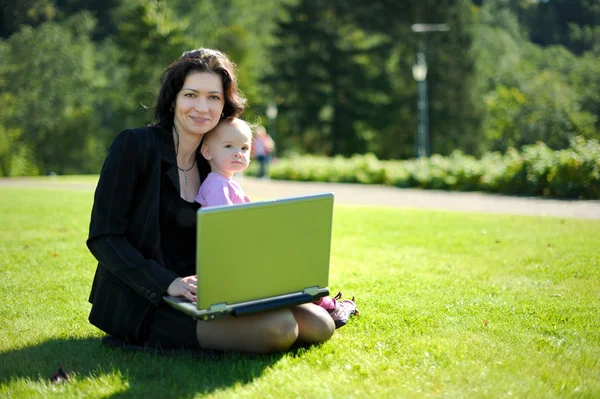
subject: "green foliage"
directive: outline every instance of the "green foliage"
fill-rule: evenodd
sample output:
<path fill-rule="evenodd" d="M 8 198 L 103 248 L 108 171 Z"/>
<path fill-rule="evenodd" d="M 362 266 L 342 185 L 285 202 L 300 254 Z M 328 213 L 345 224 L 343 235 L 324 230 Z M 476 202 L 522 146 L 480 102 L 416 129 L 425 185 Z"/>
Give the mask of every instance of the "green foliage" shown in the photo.
<path fill-rule="evenodd" d="M 581 112 L 576 93 L 555 73 L 546 71 L 537 75 L 525 83 L 522 88 L 499 86 L 486 97 L 486 104 L 488 109 L 487 130 L 487 136 L 491 150 L 503 151 L 510 147 L 520 147 L 540 141 L 555 149 L 567 148 L 570 139 L 577 135 L 589 138 L 596 138 L 595 127 L 596 118 L 586 112 Z"/>
<path fill-rule="evenodd" d="M 469 1 L 465 0 L 444 1 L 445 8 L 436 7 L 436 21 L 445 21 L 451 29 L 448 33 L 433 33 L 428 36 L 429 44 L 428 70 L 430 130 L 431 152 L 446 155 L 458 150 L 478 156 L 486 150 L 482 126 L 484 118 L 483 96 L 477 84 L 476 67 L 477 60 L 473 45 L 477 31 L 478 23 Z M 420 7 L 426 7 L 421 3 Z"/>
<path fill-rule="evenodd" d="M 27 145 L 20 140 L 23 131 L 17 127 L 10 127 L 10 120 L 15 111 L 19 106 L 19 102 L 12 92 L 0 93 L 0 103 L 3 104 L 3 109 L 0 115 L 0 177 L 9 176 L 34 175 L 39 174 L 31 157 L 31 152 Z M 7 47 L 0 43 L 0 54 L 6 54 Z M 2 72 L 7 66 L 0 66 L 0 76 L 2 76 Z M 2 81 L 0 79 L 0 86 Z"/>
<path fill-rule="evenodd" d="M 0 123 L 0 177 L 13 176 L 30 176 L 40 174 L 33 159 L 31 151 L 25 144 L 19 141 L 21 135 L 21 131 L 17 129 L 6 129 Z"/>
<path fill-rule="evenodd" d="M 596 51 L 595 53 L 591 52 L 585 53 L 576 63 L 570 75 L 570 81 L 572 82 L 574 89 L 579 95 L 579 101 L 581 105 L 581 111 L 585 112 L 591 115 L 595 118 L 595 129 L 594 138 L 600 139 L 600 51 Z"/>
<path fill-rule="evenodd" d="M 96 165 L 99 159 L 84 151 L 89 132 L 99 128 L 94 110 L 93 95 L 98 76 L 96 72 L 93 46 L 90 41 L 89 34 L 93 28 L 93 20 L 84 14 L 74 17 L 65 24 L 50 22 L 42 24 L 37 30 L 26 26 L 12 36 L 3 46 L 6 64 L 1 70 L 0 83 L 0 95 L 12 98 L 18 106 L 12 105 L 9 114 L 2 118 L 5 129 L 22 131 L 17 140 L 30 149 L 35 164 L 43 174 L 53 171 L 63 173 L 75 169 L 85 171 Z"/>
<path fill-rule="evenodd" d="M 427 54 L 429 62 L 432 139 L 434 152 L 447 153 L 458 147 L 470 152 L 480 151 L 482 139 L 481 130 L 482 111 L 473 73 L 475 60 L 470 50 L 475 23 L 469 1 L 440 2 L 432 12 L 424 12 L 426 5 L 416 1 L 401 2 L 382 0 L 372 3 L 361 1 L 332 2 L 305 0 L 288 7 L 288 18 L 280 22 L 277 33 L 280 42 L 273 47 L 273 54 L 276 67 L 265 82 L 274 83 L 277 94 L 282 92 L 280 104 L 281 116 L 280 133 L 281 148 L 330 155 L 372 152 L 383 158 L 411 157 L 416 127 L 416 85 L 411 74 L 411 65 L 420 46 Z M 446 21 L 452 28 L 452 34 L 443 33 L 415 35 L 410 28 L 412 23 Z M 415 17 L 426 14 L 427 18 L 416 22 Z M 473 133 L 465 136 L 465 130 Z M 469 113 L 460 112 L 469 108 Z"/>
<path fill-rule="evenodd" d="M 277 41 L 273 34 L 277 20 L 283 12 L 283 7 L 296 0 L 263 1 L 259 4 L 242 0 L 204 0 L 199 2 L 184 0 L 168 2 L 177 16 L 185 25 L 185 34 L 192 48 L 205 47 L 216 48 L 226 53 L 237 65 L 241 90 L 248 99 L 249 107 L 244 115 L 247 120 L 254 121 L 264 116 L 267 103 L 274 101 L 275 93 L 271 86 L 262 84 L 261 79 L 274 69 L 270 49 Z"/>
<path fill-rule="evenodd" d="M 138 1 L 136 0 L 48 0 L 54 3 L 57 13 L 63 18 L 82 12 L 87 12 L 91 14 L 97 22 L 92 36 L 95 41 L 100 41 L 115 34 L 118 28 L 116 21 L 112 16 L 116 8 L 130 1 Z M 36 1 L 43 1 L 41 0 L 33 0 Z"/>
<path fill-rule="evenodd" d="M 417 86 L 410 71 L 417 51 L 425 51 L 428 64 L 429 127 L 433 153 L 449 156 L 456 151 L 479 157 L 490 151 L 506 152 L 542 141 L 553 150 L 566 149 L 573 137 L 600 140 L 600 71 L 597 16 L 600 10 L 587 0 L 569 7 L 569 0 L 542 2 L 515 0 L 480 1 L 444 0 L 431 7 L 420 1 L 372 0 L 347 0 L 339 2 L 320 0 L 294 0 L 251 2 L 244 0 L 161 1 L 153 0 L 8 0 L 0 10 L 0 99 L 4 107 L 0 119 L 6 143 L 0 161 L 2 174 L 97 171 L 109 144 L 119 131 L 152 122 L 151 112 L 162 69 L 189 48 L 214 47 L 228 53 L 238 66 L 241 88 L 250 101 L 245 119 L 265 124 L 266 105 L 275 102 L 280 111 L 276 122 L 267 124 L 277 141 L 278 151 L 347 156 L 372 153 L 380 159 L 409 159 L 413 154 L 417 123 Z M 442 23 L 449 25 L 450 32 L 415 34 L 410 30 L 413 23 Z M 23 166 L 9 172 L 10 158 L 18 154 Z"/>
<path fill-rule="evenodd" d="M 522 107 L 526 102 L 526 96 L 517 88 L 509 88 L 505 86 L 497 86 L 495 90 L 486 96 L 486 104 L 488 108 L 488 116 L 487 137 L 493 144 L 492 149 L 499 150 L 517 145 L 515 137 L 518 131 L 518 118 L 522 111 Z"/>
<path fill-rule="evenodd" d="M 186 23 L 177 19 L 167 2 L 144 0 L 132 0 L 123 3 L 121 7 L 117 8 L 114 16 L 118 29 L 113 39 L 118 49 L 117 59 L 120 69 L 123 73 L 123 85 L 117 93 L 125 98 L 120 103 L 125 120 L 119 121 L 122 126 L 114 131 L 114 136 L 126 127 L 139 126 L 151 123 L 153 118 L 151 108 L 159 88 L 159 78 L 164 68 L 179 57 L 184 51 L 194 47 L 190 37 L 185 35 Z"/>
<path fill-rule="evenodd" d="M 54 20 L 57 12 L 56 8 L 52 0 L 3 0 L 0 10 L 0 38 L 4 39 L 9 37 L 14 33 L 18 31 L 22 25 L 37 26 L 45 22 Z"/>
<path fill-rule="evenodd" d="M 554 151 L 542 142 L 524 147 L 521 152 L 511 148 L 504 155 L 498 152 L 488 153 L 479 159 L 456 150 L 448 158 L 437 154 L 431 157 L 405 161 L 380 161 L 372 154 L 354 156 L 350 158 L 337 157 L 331 158 L 297 155 L 277 160 L 270 169 L 270 176 L 275 179 L 359 183 L 393 185 L 399 187 L 418 187 L 428 189 L 470 191 L 483 191 L 515 195 L 545 196 L 563 198 L 600 199 L 600 143 L 595 140 L 587 140 L 577 136 L 568 149 Z M 252 169 L 249 174 L 256 173 Z"/>
<path fill-rule="evenodd" d="M 597 1 L 589 0 L 576 1 L 568 0 L 553 0 L 549 1 L 532 2 L 526 6 L 522 7 L 522 21 L 529 31 L 529 36 L 533 42 L 544 46 L 553 45 L 563 45 L 575 54 L 580 54 L 598 47 L 598 40 L 600 36 L 600 27 L 597 23 L 600 19 L 600 8 Z"/>
<path fill-rule="evenodd" d="M 586 141 L 580 138 L 575 138 L 570 149 L 560 151 L 556 154 L 558 162 L 551 164 L 546 178 L 549 186 L 548 190 L 551 195 L 562 197 L 567 197 L 574 198 L 580 196 L 582 192 L 586 198 L 600 198 L 600 147 L 597 141 Z"/>
<path fill-rule="evenodd" d="M 379 59 L 383 47 L 390 41 L 374 36 L 369 37 L 345 12 L 344 7 L 335 2 L 307 0 L 288 6 L 289 17 L 279 23 L 277 34 L 279 41 L 272 50 L 274 65 L 271 75 L 266 81 L 274 85 L 275 92 L 281 100 L 279 105 L 280 111 L 289 124 L 289 129 L 279 129 L 279 136 L 289 138 L 281 143 L 281 149 L 295 145 L 313 152 L 348 155 L 354 152 L 364 152 L 366 146 L 365 137 L 356 130 L 359 124 L 368 129 L 364 122 L 368 119 L 375 101 L 385 107 L 389 101 L 389 94 L 382 92 L 380 88 L 381 71 L 371 64 L 374 59 Z"/>
<path fill-rule="evenodd" d="M 518 148 L 541 141 L 556 150 L 567 148 L 572 137 L 581 136 L 590 139 L 600 139 L 598 112 L 600 104 L 596 90 L 600 85 L 597 57 L 590 55 L 579 59 L 563 47 L 555 46 L 544 48 L 530 43 L 519 26 L 513 10 L 521 5 L 500 1 L 485 3 L 480 13 L 481 26 L 474 45 L 478 61 L 479 82 L 485 94 L 485 102 L 487 111 L 484 125 L 487 139 L 485 147 L 489 150 L 505 152 L 510 146 Z"/>

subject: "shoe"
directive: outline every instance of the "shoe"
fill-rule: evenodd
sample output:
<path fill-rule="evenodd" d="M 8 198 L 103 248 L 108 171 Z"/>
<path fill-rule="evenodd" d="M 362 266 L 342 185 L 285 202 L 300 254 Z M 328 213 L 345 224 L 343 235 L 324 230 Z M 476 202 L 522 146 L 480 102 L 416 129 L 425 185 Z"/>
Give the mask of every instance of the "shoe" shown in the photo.
<path fill-rule="evenodd" d="M 352 300 L 341 300 L 342 295 L 340 291 L 334 298 L 336 302 L 335 308 L 330 312 L 330 315 L 334 321 L 336 329 L 337 329 L 347 324 L 350 317 L 354 315 L 358 315 L 359 313 L 355 302 L 355 298 L 353 296 Z"/>

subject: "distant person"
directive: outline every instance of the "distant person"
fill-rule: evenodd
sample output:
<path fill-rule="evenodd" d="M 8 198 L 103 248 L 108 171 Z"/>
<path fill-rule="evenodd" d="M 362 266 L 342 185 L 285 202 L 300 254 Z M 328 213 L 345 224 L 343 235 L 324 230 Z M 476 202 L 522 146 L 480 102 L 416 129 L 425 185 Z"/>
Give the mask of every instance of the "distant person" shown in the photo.
<path fill-rule="evenodd" d="M 205 135 L 200 150 L 202 155 L 209 163 L 211 171 L 201 185 L 195 200 L 204 207 L 245 203 L 251 201 L 237 182 L 233 180 L 234 174 L 246 170 L 249 165 L 252 140 L 252 132 L 250 126 L 243 120 L 237 118 L 229 120 L 223 120 L 212 130 Z"/>
<path fill-rule="evenodd" d="M 254 157 L 259 163 L 258 178 L 268 178 L 269 176 L 268 170 L 273 152 L 275 148 L 275 143 L 271 136 L 269 135 L 264 127 L 259 125 L 255 130 L 255 134 L 253 150 Z"/>

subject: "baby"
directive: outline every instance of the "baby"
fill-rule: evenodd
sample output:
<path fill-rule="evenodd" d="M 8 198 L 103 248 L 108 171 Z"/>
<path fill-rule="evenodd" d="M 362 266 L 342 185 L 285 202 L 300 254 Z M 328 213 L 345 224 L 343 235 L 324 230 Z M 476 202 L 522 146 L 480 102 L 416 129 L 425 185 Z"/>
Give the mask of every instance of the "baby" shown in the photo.
<path fill-rule="evenodd" d="M 228 120 L 223 120 L 212 130 L 205 135 L 201 148 L 201 153 L 211 166 L 211 172 L 203 182 L 195 199 L 199 203 L 204 207 L 245 203 L 251 201 L 240 186 L 232 179 L 235 173 L 242 172 L 249 166 L 252 141 L 252 132 L 248 123 L 238 118 Z"/>

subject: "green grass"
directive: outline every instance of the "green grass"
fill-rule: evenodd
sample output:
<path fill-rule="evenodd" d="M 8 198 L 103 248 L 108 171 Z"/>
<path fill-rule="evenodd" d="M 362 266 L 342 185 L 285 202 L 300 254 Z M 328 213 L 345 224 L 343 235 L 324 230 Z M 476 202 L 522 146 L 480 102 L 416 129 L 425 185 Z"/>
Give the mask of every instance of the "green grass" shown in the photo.
<path fill-rule="evenodd" d="M 343 290 L 345 296 L 356 296 L 361 313 L 323 345 L 278 355 L 250 356 L 233 353 L 214 359 L 195 359 L 190 356 L 166 357 L 107 349 L 100 345 L 102 333 L 86 321 L 90 306 L 86 301 L 96 263 L 85 247 L 93 191 L 78 189 L 0 187 L 0 397 L 144 397 L 280 398 L 451 397 L 480 398 L 528 397 L 532 398 L 595 397 L 600 396 L 600 254 L 600 221 L 472 214 L 365 207 L 335 207 L 330 284 L 331 291 Z M 68 383 L 53 386 L 48 380 L 61 364 L 75 373 Z M 95 182 L 95 178 L 81 177 L 77 182 Z"/>
<path fill-rule="evenodd" d="M 93 185 L 97 184 L 99 176 L 97 175 L 58 175 L 54 176 L 28 176 L 9 178 L 3 178 L 9 181 L 19 181 L 37 183 L 45 183 L 50 184 L 55 183 L 59 183 L 62 185 L 68 184 L 79 185 L 84 185 L 89 184 Z"/>

